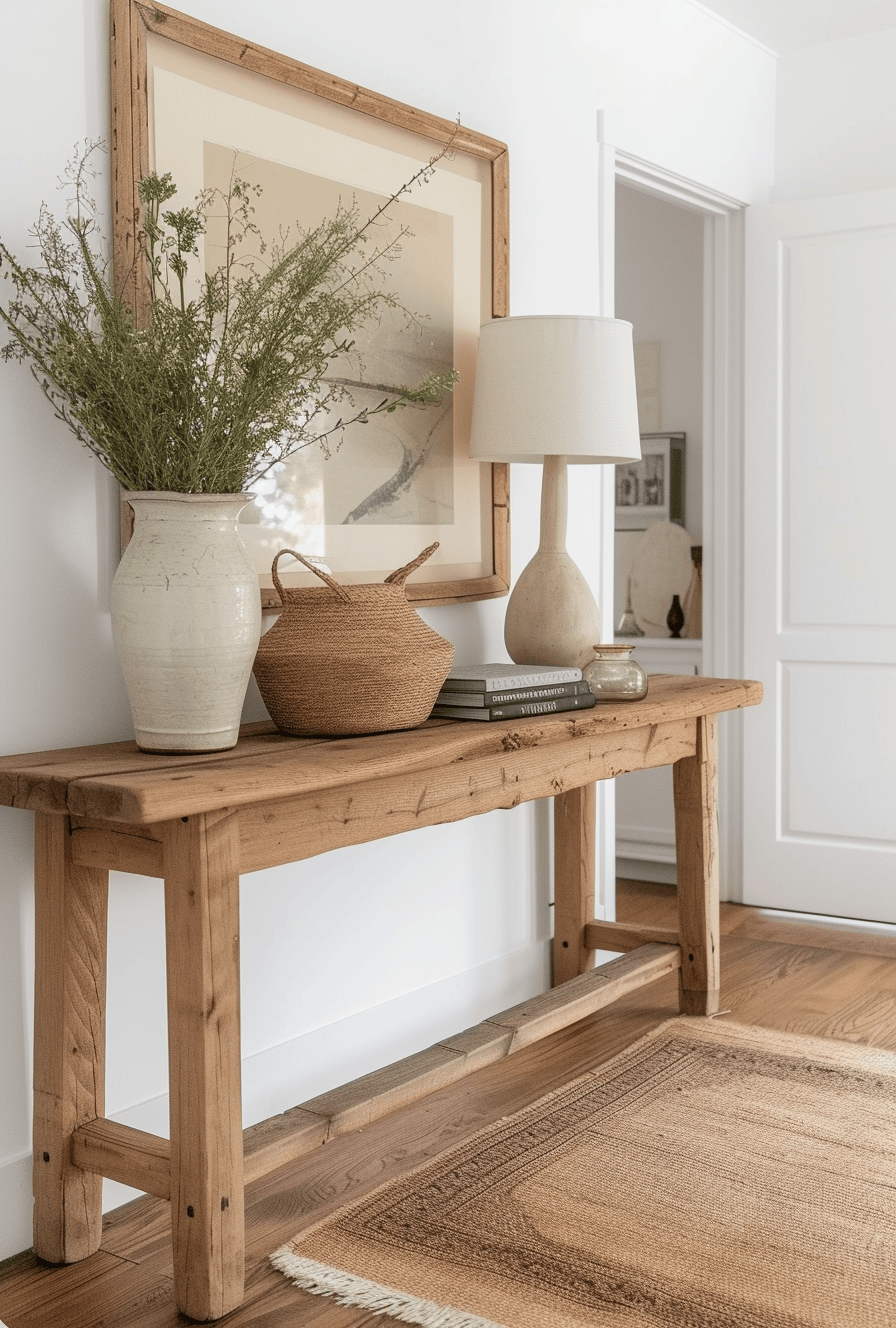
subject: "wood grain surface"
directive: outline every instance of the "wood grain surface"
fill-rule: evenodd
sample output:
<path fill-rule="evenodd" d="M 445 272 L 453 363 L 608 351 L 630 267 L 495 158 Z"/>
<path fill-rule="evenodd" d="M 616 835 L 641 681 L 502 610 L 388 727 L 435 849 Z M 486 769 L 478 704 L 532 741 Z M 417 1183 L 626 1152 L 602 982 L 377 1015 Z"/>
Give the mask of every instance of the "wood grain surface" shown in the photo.
<path fill-rule="evenodd" d="M 139 752 L 133 741 L 0 758 L 0 805 L 136 824 L 148 824 L 229 805 L 237 807 L 417 773 L 435 772 L 445 779 L 447 769 L 482 759 L 506 758 L 508 765 L 525 773 L 539 764 L 538 751 L 582 739 L 582 754 L 593 759 L 600 740 L 607 774 L 666 763 L 677 754 L 656 750 L 670 724 L 760 703 L 762 684 L 740 680 L 652 676 L 649 695 L 642 702 L 595 706 L 594 710 L 483 724 L 432 719 L 416 730 L 358 738 L 300 739 L 285 737 L 268 724 L 246 725 L 235 749 L 213 756 L 157 756 Z"/>
<path fill-rule="evenodd" d="M 438 1043 L 302 1103 L 241 1133 L 246 1180 L 254 1180 L 340 1136 L 364 1128 L 390 1113 L 511 1054 L 609 1004 L 638 987 L 654 981 L 681 965 L 680 949 L 675 945 L 644 944 L 639 951 L 610 961 Z M 72 1158 L 76 1165 L 164 1198 L 172 1196 L 172 1147 L 167 1140 L 103 1119 L 88 1122 L 73 1132 Z M 185 1087 L 191 1105 L 201 1090 L 201 1075 Z M 201 1112 L 193 1114 L 194 1131 L 200 1127 Z M 183 1034 L 177 1029 L 173 1042 L 179 1044 Z"/>
<path fill-rule="evenodd" d="M 240 1105 L 239 996 L 239 873 L 547 797 L 555 797 L 556 904 L 558 921 L 553 989 L 461 1035 L 314 1100 L 250 1141 L 250 1174 L 256 1178 L 318 1146 L 319 1120 L 326 1121 L 326 1140 L 360 1127 L 604 1007 L 638 986 L 684 966 L 680 1007 L 687 1013 L 711 1013 L 717 1008 L 718 978 L 715 712 L 756 702 L 760 686 L 731 680 L 661 678 L 649 701 L 481 727 L 449 722 L 364 739 L 288 740 L 268 726 L 250 726 L 235 750 L 208 758 L 149 758 L 123 744 L 10 758 L 0 764 L 0 783 L 12 805 L 37 807 L 39 927 L 35 1131 L 41 1165 L 35 1167 L 35 1246 L 46 1259 L 68 1263 L 95 1250 L 100 1236 L 99 1177 L 102 1173 L 171 1199 L 177 1306 L 195 1320 L 219 1319 L 242 1303 L 244 1152 Z M 103 938 L 98 922 L 93 939 L 77 933 L 88 898 L 97 918 L 111 868 L 148 871 L 165 879 L 171 1145 L 117 1128 L 102 1115 Z M 626 771 L 674 764 L 679 851 L 681 944 L 647 944 L 594 972 L 585 933 L 594 911 L 594 782 Z"/>
<path fill-rule="evenodd" d="M 684 1014 L 711 1015 L 719 1010 L 720 964 L 718 921 L 719 898 L 719 845 L 717 791 L 718 745 L 716 716 L 710 715 L 697 719 L 697 742 L 695 754 L 676 762 L 673 768 L 673 783 L 679 915 L 679 938 L 682 955 L 680 975 L 680 1007 Z"/>
<path fill-rule="evenodd" d="M 552 945 L 552 982 L 556 986 L 594 967 L 596 947 L 586 945 L 584 926 L 595 915 L 596 861 L 596 784 L 590 783 L 555 796 L 554 801 L 554 931 Z"/>
<path fill-rule="evenodd" d="M 166 828 L 164 846 L 171 1148 L 171 1210 L 175 1267 L 182 1311 L 197 1320 L 220 1318 L 240 1303 L 243 1293 L 244 1233 L 244 1190 L 241 1096 L 239 948 L 239 851 L 236 818 L 231 811 L 223 810 L 172 821 Z"/>
<path fill-rule="evenodd" d="M 100 1247 L 102 1216 L 102 1178 L 83 1172 L 71 1162 L 71 1136 L 80 1125 L 104 1114 L 105 1003 L 108 872 L 77 866 L 72 859 L 68 818 L 39 814 L 35 819 L 35 1032 L 33 1130 L 35 1224 L 41 1229 L 36 1252 L 52 1263 L 83 1259 Z"/>

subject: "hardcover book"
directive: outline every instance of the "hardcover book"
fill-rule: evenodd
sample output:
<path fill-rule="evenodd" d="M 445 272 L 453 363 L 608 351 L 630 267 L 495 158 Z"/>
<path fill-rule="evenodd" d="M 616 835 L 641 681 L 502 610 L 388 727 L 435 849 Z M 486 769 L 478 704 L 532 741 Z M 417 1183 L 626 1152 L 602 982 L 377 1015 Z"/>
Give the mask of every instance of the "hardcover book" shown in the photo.
<path fill-rule="evenodd" d="M 506 690 L 487 692 L 468 692 L 451 690 L 446 686 L 437 696 L 437 703 L 476 707 L 510 704 L 549 699 L 556 697 L 589 693 L 589 684 L 584 681 L 567 683 L 539 687 L 522 687 Z"/>
<path fill-rule="evenodd" d="M 508 705 L 497 705 L 484 707 L 444 705 L 437 702 L 431 716 L 480 721 L 503 720 L 565 712 L 576 709 L 591 709 L 596 703 L 596 698 L 590 691 L 586 694 L 574 694 L 541 701 L 527 702 Z"/>
<path fill-rule="evenodd" d="M 546 665 L 522 665 L 497 663 L 454 667 L 443 684 L 443 690 L 484 693 L 510 690 L 523 687 L 537 687 L 582 681 L 582 670 L 576 667 L 558 667 Z"/>

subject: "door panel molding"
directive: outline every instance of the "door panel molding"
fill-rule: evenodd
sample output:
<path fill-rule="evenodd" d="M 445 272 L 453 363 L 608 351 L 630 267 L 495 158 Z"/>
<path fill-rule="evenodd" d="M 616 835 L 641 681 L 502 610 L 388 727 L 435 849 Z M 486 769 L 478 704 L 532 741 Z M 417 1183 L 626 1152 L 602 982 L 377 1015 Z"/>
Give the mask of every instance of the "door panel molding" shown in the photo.
<path fill-rule="evenodd" d="M 896 341 L 896 189 L 750 208 L 746 221 L 745 512 L 744 672 L 766 684 L 766 698 L 746 729 L 744 749 L 745 848 L 744 902 L 756 906 L 896 923 L 896 748 L 896 598 L 892 573 L 892 493 L 896 483 L 890 392 Z"/>

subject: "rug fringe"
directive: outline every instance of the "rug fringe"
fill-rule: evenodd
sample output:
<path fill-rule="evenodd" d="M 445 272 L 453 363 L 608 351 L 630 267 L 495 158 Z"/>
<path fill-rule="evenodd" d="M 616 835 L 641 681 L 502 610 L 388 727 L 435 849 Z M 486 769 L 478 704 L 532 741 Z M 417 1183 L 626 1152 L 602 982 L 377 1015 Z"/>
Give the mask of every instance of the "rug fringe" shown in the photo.
<path fill-rule="evenodd" d="M 389 1314 L 400 1321 L 423 1328 L 504 1328 L 504 1326 L 470 1313 L 415 1297 L 395 1289 L 381 1285 L 345 1271 L 296 1254 L 289 1246 L 283 1246 L 269 1257 L 273 1266 L 292 1280 L 295 1285 L 316 1295 L 333 1297 L 339 1304 Z"/>

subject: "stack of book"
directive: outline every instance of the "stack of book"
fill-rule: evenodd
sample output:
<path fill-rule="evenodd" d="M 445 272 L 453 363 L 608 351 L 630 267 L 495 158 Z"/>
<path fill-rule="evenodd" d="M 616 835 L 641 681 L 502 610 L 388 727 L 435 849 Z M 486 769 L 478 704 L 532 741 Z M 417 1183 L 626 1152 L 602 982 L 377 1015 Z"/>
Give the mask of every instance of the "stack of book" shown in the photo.
<path fill-rule="evenodd" d="M 510 719 L 591 708 L 597 702 L 579 668 L 530 665 L 488 664 L 454 668 L 444 683 L 432 712 L 432 716 L 484 721 Z"/>

